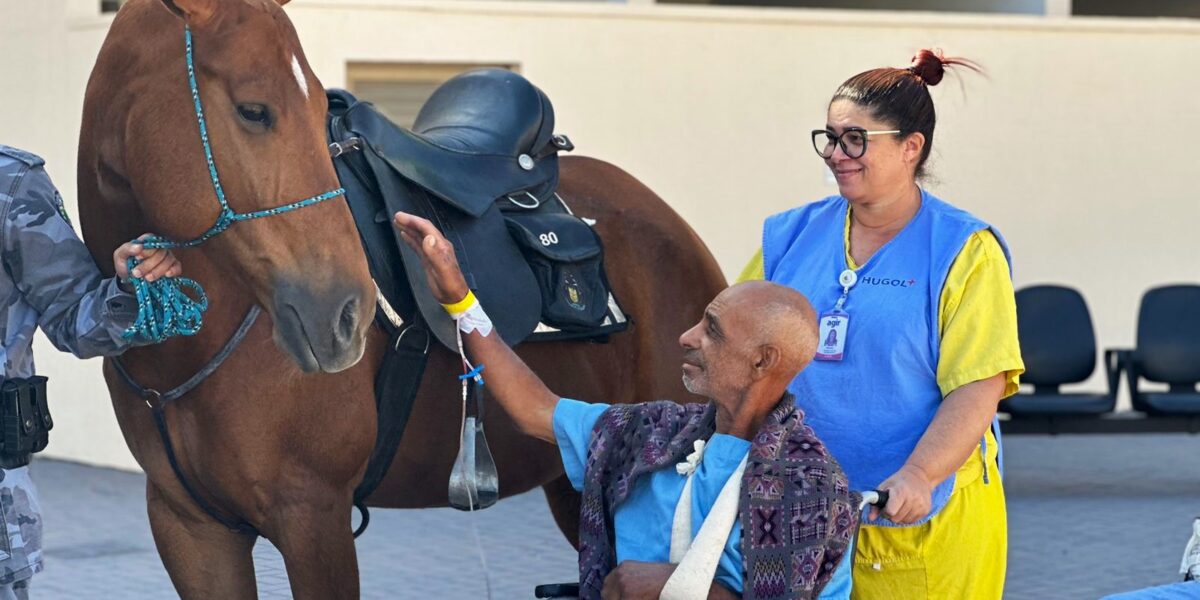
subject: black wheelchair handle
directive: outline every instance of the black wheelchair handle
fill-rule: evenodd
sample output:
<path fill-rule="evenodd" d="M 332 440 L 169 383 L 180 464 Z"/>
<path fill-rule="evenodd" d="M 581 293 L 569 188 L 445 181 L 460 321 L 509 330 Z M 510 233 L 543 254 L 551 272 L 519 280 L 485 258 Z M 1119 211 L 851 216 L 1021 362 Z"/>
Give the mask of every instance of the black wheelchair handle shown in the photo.
<path fill-rule="evenodd" d="M 881 509 L 885 507 L 889 499 L 889 492 L 886 490 L 876 490 L 872 491 L 863 492 L 862 497 L 863 495 L 864 508 L 867 504 Z"/>
<path fill-rule="evenodd" d="M 563 583 L 561 584 L 550 584 L 540 585 L 535 588 L 535 598 L 542 599 L 567 598 L 577 598 L 580 593 L 580 587 L 578 583 Z"/>

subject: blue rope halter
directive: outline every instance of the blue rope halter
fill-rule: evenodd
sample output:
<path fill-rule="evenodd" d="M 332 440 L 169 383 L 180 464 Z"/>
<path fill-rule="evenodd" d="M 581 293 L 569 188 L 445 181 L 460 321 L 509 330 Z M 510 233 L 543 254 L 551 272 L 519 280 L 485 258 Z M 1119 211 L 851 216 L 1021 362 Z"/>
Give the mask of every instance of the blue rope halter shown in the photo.
<path fill-rule="evenodd" d="M 150 283 L 140 278 L 130 278 L 136 293 L 139 310 L 135 323 L 122 334 L 126 338 L 137 336 L 159 342 L 176 335 L 190 336 L 196 334 L 202 326 L 202 317 L 208 306 L 208 299 L 202 287 L 193 280 L 181 277 L 160 279 Z M 247 213 L 236 213 L 230 208 L 215 165 L 195 74 L 191 28 L 185 26 L 186 59 L 189 83 L 208 170 L 221 211 L 215 223 L 201 235 L 188 241 L 179 242 L 158 236 L 150 236 L 134 241 L 150 249 L 188 248 L 198 246 L 226 230 L 235 222 L 278 215 L 316 204 L 344 194 L 344 188 L 339 188 L 286 205 Z M 138 261 L 129 258 L 127 265 L 131 274 Z M 184 292 L 184 288 L 189 288 L 196 294 L 196 300 Z"/>

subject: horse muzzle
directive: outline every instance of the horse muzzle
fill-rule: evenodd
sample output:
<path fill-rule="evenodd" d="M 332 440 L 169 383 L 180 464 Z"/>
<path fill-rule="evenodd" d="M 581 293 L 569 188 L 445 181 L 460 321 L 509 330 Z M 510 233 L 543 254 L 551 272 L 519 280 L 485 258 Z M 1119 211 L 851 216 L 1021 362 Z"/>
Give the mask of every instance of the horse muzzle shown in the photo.
<path fill-rule="evenodd" d="M 324 290 L 314 290 L 310 286 L 291 282 L 280 282 L 275 289 L 272 315 L 275 323 L 274 338 L 278 346 L 289 354 L 304 372 L 318 372 L 335 373 L 355 365 L 364 353 L 367 330 L 370 324 L 373 307 L 362 289 L 342 284 L 335 284 Z"/>

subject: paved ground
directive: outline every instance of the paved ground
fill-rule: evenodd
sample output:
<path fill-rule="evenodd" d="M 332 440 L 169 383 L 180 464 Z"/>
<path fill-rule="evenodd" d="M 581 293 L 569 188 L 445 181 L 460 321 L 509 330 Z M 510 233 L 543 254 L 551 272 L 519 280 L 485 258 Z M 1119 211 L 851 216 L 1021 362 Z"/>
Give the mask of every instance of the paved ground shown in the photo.
<path fill-rule="evenodd" d="M 1149 435 L 1139 436 L 1073 437 L 1011 436 L 1006 439 L 1010 533 L 1009 577 L 1006 598 L 1035 600 L 1094 599 L 1106 594 L 1175 581 L 1179 558 L 1189 534 L 1191 517 L 1200 514 L 1200 436 Z M 531 599 L 534 584 L 574 579 L 573 551 L 557 534 L 540 491 L 511 499 L 473 516 L 446 509 L 374 512 L 370 529 L 358 542 L 364 599 L 487 598 L 484 559 L 494 599 Z M 35 579 L 34 598 L 42 600 L 93 598 L 154 599 L 175 597 L 154 548 L 145 515 L 143 476 L 49 460 L 35 462 L 34 475 L 42 489 L 46 525 L 46 571 Z M 255 550 L 260 598 L 290 598 L 281 558 L 265 540 Z M 476 531 L 484 554 L 478 552 Z"/>

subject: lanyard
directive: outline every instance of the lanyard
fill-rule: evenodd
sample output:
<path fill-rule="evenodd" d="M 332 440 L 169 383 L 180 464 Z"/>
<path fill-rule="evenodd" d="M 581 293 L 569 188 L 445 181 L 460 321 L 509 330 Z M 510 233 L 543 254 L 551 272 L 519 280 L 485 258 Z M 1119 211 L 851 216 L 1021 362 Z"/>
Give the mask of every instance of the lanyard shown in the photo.
<path fill-rule="evenodd" d="M 858 278 L 856 272 L 850 269 L 846 269 L 838 276 L 838 282 L 842 289 L 842 294 L 836 302 L 834 310 L 837 312 L 844 312 L 844 306 L 848 296 L 849 292 L 857 282 Z"/>

